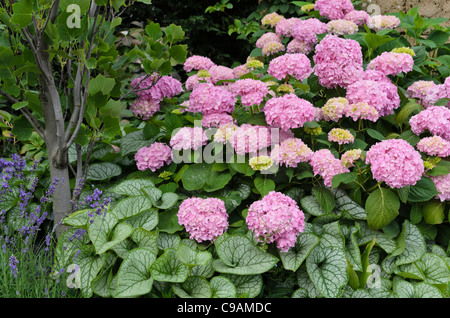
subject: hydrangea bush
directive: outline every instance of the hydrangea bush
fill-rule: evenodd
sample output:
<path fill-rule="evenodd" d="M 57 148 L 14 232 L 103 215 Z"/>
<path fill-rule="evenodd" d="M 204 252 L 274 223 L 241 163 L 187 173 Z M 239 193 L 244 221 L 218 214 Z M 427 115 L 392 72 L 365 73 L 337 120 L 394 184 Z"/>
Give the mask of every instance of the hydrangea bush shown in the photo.
<path fill-rule="evenodd" d="M 445 43 L 450 33 L 435 20 L 420 18 L 416 8 L 407 13 L 373 16 L 356 9 L 350 0 L 318 0 L 314 3 L 293 2 L 302 7 L 297 17 L 286 17 L 276 12 L 268 13 L 260 22 L 261 30 L 255 34 L 255 47 L 246 61 L 238 61 L 233 65 L 217 65 L 208 57 L 193 55 L 187 57 L 180 72 L 186 76 L 185 81 L 176 75 L 135 77 L 129 87 L 144 87 L 129 102 L 130 117 L 122 125 L 122 135 L 112 148 L 96 148 L 96 184 L 110 200 L 106 213 L 93 213 L 93 207 L 86 206 L 68 216 L 63 222 L 71 228 L 59 240 L 55 263 L 65 268 L 76 253 L 82 276 L 80 288 L 84 297 L 324 297 L 328 298 L 393 297 L 449 297 L 450 267 L 448 210 L 450 198 L 450 93 L 446 58 L 449 48 Z M 425 30 L 431 31 L 427 40 L 420 36 Z M 122 169 L 119 178 L 112 165 Z M 72 237 L 81 231 L 85 233 L 76 240 Z"/>

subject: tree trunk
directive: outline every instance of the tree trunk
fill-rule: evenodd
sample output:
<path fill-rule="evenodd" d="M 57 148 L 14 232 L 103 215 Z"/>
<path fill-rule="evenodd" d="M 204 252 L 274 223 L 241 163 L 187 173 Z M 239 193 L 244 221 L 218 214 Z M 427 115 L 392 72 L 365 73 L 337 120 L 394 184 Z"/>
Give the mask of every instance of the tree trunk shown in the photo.
<path fill-rule="evenodd" d="M 70 203 L 71 197 L 71 191 L 70 186 L 68 154 L 66 147 L 64 118 L 59 93 L 55 84 L 49 55 L 47 52 L 48 46 L 42 38 L 39 40 L 39 49 L 37 59 L 39 59 L 41 74 L 39 78 L 40 95 L 39 97 L 41 102 L 45 123 L 44 139 L 48 152 L 49 163 L 51 182 L 55 182 L 55 187 L 53 195 L 53 215 L 56 235 L 59 237 L 67 227 L 62 226 L 61 222 L 71 211 L 71 207 Z"/>

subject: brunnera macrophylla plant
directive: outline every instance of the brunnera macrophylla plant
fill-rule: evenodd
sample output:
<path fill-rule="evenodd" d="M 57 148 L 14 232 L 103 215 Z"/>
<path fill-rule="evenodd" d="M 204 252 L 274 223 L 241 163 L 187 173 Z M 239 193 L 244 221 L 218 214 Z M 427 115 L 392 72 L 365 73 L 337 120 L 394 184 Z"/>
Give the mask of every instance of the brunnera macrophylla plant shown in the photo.
<path fill-rule="evenodd" d="M 450 107 L 450 80 L 444 70 L 435 72 L 439 57 L 450 49 L 440 39 L 448 30 L 423 19 L 413 10 L 405 14 L 371 16 L 355 9 L 350 0 L 319 0 L 302 8 L 301 16 L 286 18 L 276 12 L 268 13 L 261 21 L 261 31 L 248 60 L 232 66 L 217 65 L 209 57 L 192 55 L 182 64 L 188 78 L 183 82 L 168 74 L 156 81 L 150 77 L 139 77 L 131 82 L 132 88 L 143 86 L 129 108 L 138 120 L 136 126 L 122 134 L 119 153 L 132 161 L 130 174 L 102 185 L 112 199 L 105 215 L 89 218 L 90 207 L 71 214 L 64 222 L 73 228 L 64 234 L 67 238 L 80 229 L 86 232 L 81 240 L 60 239 L 57 261 L 63 264 L 78 249 L 82 292 L 85 296 L 118 297 L 325 297 L 329 298 L 388 297 L 448 297 L 450 275 L 448 209 L 450 198 Z M 429 42 L 409 42 L 398 29 L 416 30 L 414 21 L 427 21 L 433 35 Z"/>

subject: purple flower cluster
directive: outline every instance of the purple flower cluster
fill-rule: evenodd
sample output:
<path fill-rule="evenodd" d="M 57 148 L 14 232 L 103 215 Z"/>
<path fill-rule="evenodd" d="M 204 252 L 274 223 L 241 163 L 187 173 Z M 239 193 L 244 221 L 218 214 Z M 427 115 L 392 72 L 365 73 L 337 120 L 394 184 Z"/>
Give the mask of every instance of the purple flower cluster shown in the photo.
<path fill-rule="evenodd" d="M 345 15 L 354 10 L 353 4 L 352 4 L 351 0 L 317 0 L 315 3 L 315 10 L 318 10 L 321 16 L 326 17 L 331 20 L 341 19 L 345 17 Z"/>

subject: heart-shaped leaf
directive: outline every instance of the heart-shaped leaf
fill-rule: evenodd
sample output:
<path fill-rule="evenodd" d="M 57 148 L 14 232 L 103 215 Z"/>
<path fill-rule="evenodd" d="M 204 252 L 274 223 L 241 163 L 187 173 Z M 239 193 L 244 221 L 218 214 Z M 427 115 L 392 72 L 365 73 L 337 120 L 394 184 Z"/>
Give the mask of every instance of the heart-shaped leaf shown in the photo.
<path fill-rule="evenodd" d="M 241 275 L 253 275 L 263 273 L 271 269 L 277 263 L 278 259 L 274 256 L 261 250 L 252 243 L 250 239 L 242 235 L 231 235 L 220 242 L 216 248 L 219 259 L 214 260 L 212 266 L 217 272 Z"/>
<path fill-rule="evenodd" d="M 137 248 L 130 251 L 126 259 L 121 264 L 117 274 L 116 289 L 116 297 L 135 297 L 149 293 L 151 291 L 153 283 L 153 279 L 150 275 L 149 269 L 150 267 L 156 259 L 156 254 L 155 254 L 144 248 Z"/>

